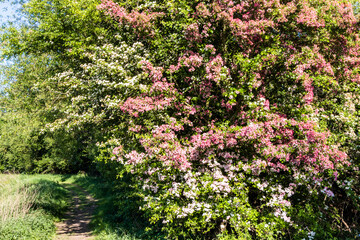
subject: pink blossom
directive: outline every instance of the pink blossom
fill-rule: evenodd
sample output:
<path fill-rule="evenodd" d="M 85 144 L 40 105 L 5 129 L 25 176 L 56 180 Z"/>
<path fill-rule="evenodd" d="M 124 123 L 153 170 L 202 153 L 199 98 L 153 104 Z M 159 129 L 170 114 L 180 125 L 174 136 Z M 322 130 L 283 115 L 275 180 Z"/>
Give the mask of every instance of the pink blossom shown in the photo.
<path fill-rule="evenodd" d="M 145 154 L 143 153 L 138 153 L 138 152 L 134 150 L 124 156 L 128 159 L 128 164 L 138 164 L 142 162 L 144 157 L 145 157 Z"/>

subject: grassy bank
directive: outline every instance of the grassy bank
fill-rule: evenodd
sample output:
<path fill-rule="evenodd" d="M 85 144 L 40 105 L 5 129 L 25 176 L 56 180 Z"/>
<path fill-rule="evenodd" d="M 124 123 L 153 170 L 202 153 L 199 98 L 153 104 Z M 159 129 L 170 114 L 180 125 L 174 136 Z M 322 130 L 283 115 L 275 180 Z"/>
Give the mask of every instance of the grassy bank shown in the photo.
<path fill-rule="evenodd" d="M 51 239 L 55 234 L 55 221 L 60 221 L 68 205 L 68 196 L 67 191 L 59 184 L 61 177 L 56 175 L 24 175 L 0 174 L 0 239 L 5 239 L 9 240 L 16 239 Z"/>

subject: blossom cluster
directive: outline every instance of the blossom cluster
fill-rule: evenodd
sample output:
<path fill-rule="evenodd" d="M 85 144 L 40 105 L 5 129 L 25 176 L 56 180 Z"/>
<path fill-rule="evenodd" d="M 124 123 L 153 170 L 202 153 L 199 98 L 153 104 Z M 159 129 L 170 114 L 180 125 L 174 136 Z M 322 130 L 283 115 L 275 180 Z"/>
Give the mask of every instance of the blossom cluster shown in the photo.
<path fill-rule="evenodd" d="M 98 125 L 105 121 L 112 121 L 117 118 L 122 111 L 118 103 L 127 98 L 126 93 L 129 89 L 138 89 L 142 87 L 138 84 L 145 75 L 142 73 L 134 73 L 134 69 L 141 69 L 140 62 L 145 61 L 147 55 L 142 43 L 138 42 L 129 45 L 124 42 L 120 42 L 117 46 L 110 44 L 106 44 L 102 46 L 97 46 L 85 53 L 83 57 L 90 59 L 89 63 L 80 66 L 81 70 L 76 72 L 72 71 L 62 72 L 50 80 L 59 86 L 65 93 L 63 97 L 67 98 L 71 104 L 64 109 L 59 109 L 64 117 L 58 119 L 47 126 L 53 130 L 63 128 L 70 130 L 86 124 Z M 121 41 L 121 36 L 116 37 Z"/>

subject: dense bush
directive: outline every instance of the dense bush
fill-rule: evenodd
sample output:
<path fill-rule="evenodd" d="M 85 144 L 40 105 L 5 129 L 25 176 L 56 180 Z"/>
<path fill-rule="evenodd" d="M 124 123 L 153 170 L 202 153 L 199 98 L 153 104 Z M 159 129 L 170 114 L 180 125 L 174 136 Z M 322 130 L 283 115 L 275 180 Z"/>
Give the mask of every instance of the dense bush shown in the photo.
<path fill-rule="evenodd" d="M 201 236 L 205 239 L 228 234 L 242 238 L 277 239 L 281 237 L 329 239 L 336 237 L 343 238 L 357 235 L 357 202 L 349 196 L 355 191 L 351 173 L 357 169 L 358 116 L 359 102 L 359 54 L 357 21 L 348 2 L 327 0 L 317 1 L 209 1 L 143 2 L 116 3 L 104 0 L 99 8 L 119 23 L 119 35 L 128 46 L 141 44 L 150 53 L 137 63 L 143 70 L 140 78 L 136 68 L 131 68 L 127 75 L 132 84 L 118 106 L 127 117 L 118 138 L 119 146 L 114 149 L 115 160 L 136 176 L 145 202 L 144 207 L 154 222 L 161 221 L 170 238 Z M 343 210 L 355 212 L 354 217 L 344 219 Z M 101 65 L 118 64 L 106 60 Z M 338 204 L 342 201 L 348 202 L 347 208 Z"/>

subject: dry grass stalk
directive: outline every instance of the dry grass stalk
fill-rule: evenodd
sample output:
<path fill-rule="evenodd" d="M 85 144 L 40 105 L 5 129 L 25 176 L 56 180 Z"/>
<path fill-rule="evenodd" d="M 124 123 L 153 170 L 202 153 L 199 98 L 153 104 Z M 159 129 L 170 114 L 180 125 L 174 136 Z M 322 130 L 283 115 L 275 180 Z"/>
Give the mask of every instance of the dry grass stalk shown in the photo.
<path fill-rule="evenodd" d="M 16 219 L 24 217 L 30 210 L 35 200 L 37 195 L 35 190 L 30 188 L 23 183 L 21 181 L 18 175 L 10 174 L 4 174 L 0 176 L 0 223 L 6 221 L 10 219 Z"/>

